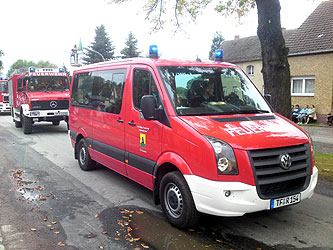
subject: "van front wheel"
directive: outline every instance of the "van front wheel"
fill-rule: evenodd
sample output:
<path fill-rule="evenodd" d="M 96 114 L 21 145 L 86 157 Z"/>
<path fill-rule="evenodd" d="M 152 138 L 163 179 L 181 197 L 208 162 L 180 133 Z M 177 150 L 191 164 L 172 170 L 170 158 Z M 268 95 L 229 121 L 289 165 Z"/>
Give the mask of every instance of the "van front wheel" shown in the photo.
<path fill-rule="evenodd" d="M 92 160 L 89 154 L 89 152 L 84 139 L 82 139 L 79 141 L 78 148 L 78 160 L 80 168 L 85 171 L 88 171 L 96 169 L 96 162 Z"/>
<path fill-rule="evenodd" d="M 160 190 L 160 202 L 164 213 L 168 219 L 169 223 L 179 228 L 186 228 L 192 226 L 198 222 L 200 215 L 195 206 L 191 192 L 187 184 L 185 179 L 180 172 L 170 172 L 163 177 L 161 181 Z"/>

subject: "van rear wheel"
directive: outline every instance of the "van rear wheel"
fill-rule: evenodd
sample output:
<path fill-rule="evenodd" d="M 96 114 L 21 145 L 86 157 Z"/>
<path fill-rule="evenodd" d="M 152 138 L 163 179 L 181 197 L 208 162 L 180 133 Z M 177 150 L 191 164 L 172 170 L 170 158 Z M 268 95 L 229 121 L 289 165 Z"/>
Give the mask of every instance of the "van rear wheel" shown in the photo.
<path fill-rule="evenodd" d="M 183 175 L 179 172 L 170 172 L 163 177 L 161 181 L 160 190 L 160 201 L 162 209 L 168 220 L 170 224 L 176 227 L 181 228 L 186 228 L 192 226 L 198 222 L 200 215 L 195 206 L 191 192 L 189 188 Z"/>
<path fill-rule="evenodd" d="M 85 171 L 88 171 L 96 169 L 96 162 L 92 160 L 89 153 L 88 148 L 84 139 L 81 139 L 79 142 L 77 150 L 78 150 L 78 162 L 81 169 Z"/>

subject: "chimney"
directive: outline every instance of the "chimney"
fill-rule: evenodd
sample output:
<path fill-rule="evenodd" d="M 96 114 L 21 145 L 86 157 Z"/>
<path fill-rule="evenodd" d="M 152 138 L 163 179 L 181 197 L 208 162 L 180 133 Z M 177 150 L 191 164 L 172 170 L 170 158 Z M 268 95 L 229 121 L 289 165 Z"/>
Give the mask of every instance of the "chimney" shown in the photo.
<path fill-rule="evenodd" d="M 235 35 L 234 40 L 239 40 L 240 36 L 241 35 Z"/>

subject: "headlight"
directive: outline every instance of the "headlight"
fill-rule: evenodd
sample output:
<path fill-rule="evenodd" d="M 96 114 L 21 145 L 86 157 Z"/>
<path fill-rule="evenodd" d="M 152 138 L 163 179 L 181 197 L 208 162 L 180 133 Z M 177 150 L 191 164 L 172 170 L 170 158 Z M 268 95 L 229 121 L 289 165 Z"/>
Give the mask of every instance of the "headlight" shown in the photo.
<path fill-rule="evenodd" d="M 30 116 L 40 116 L 40 112 L 38 111 L 30 111 Z"/>
<path fill-rule="evenodd" d="M 238 169 L 236 160 L 234 152 L 231 146 L 225 142 L 222 141 L 218 139 L 206 136 L 204 137 L 209 141 L 212 146 L 214 150 L 216 159 L 218 174 L 221 175 L 237 175 L 238 173 Z"/>
<path fill-rule="evenodd" d="M 313 163 L 314 164 L 315 163 L 315 159 L 313 147 L 313 142 L 312 138 L 309 133 L 308 134 L 305 130 L 305 132 L 309 138 L 309 141 L 311 152 Z"/>

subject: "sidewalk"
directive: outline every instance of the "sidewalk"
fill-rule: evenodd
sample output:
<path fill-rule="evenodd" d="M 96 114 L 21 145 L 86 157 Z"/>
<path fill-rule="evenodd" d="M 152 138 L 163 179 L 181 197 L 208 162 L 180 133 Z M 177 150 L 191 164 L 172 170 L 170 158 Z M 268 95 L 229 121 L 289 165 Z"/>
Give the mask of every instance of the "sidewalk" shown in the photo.
<path fill-rule="evenodd" d="M 313 146 L 316 153 L 317 152 L 329 154 L 333 154 L 333 127 L 325 126 L 301 126 L 311 137 L 313 142 Z"/>

